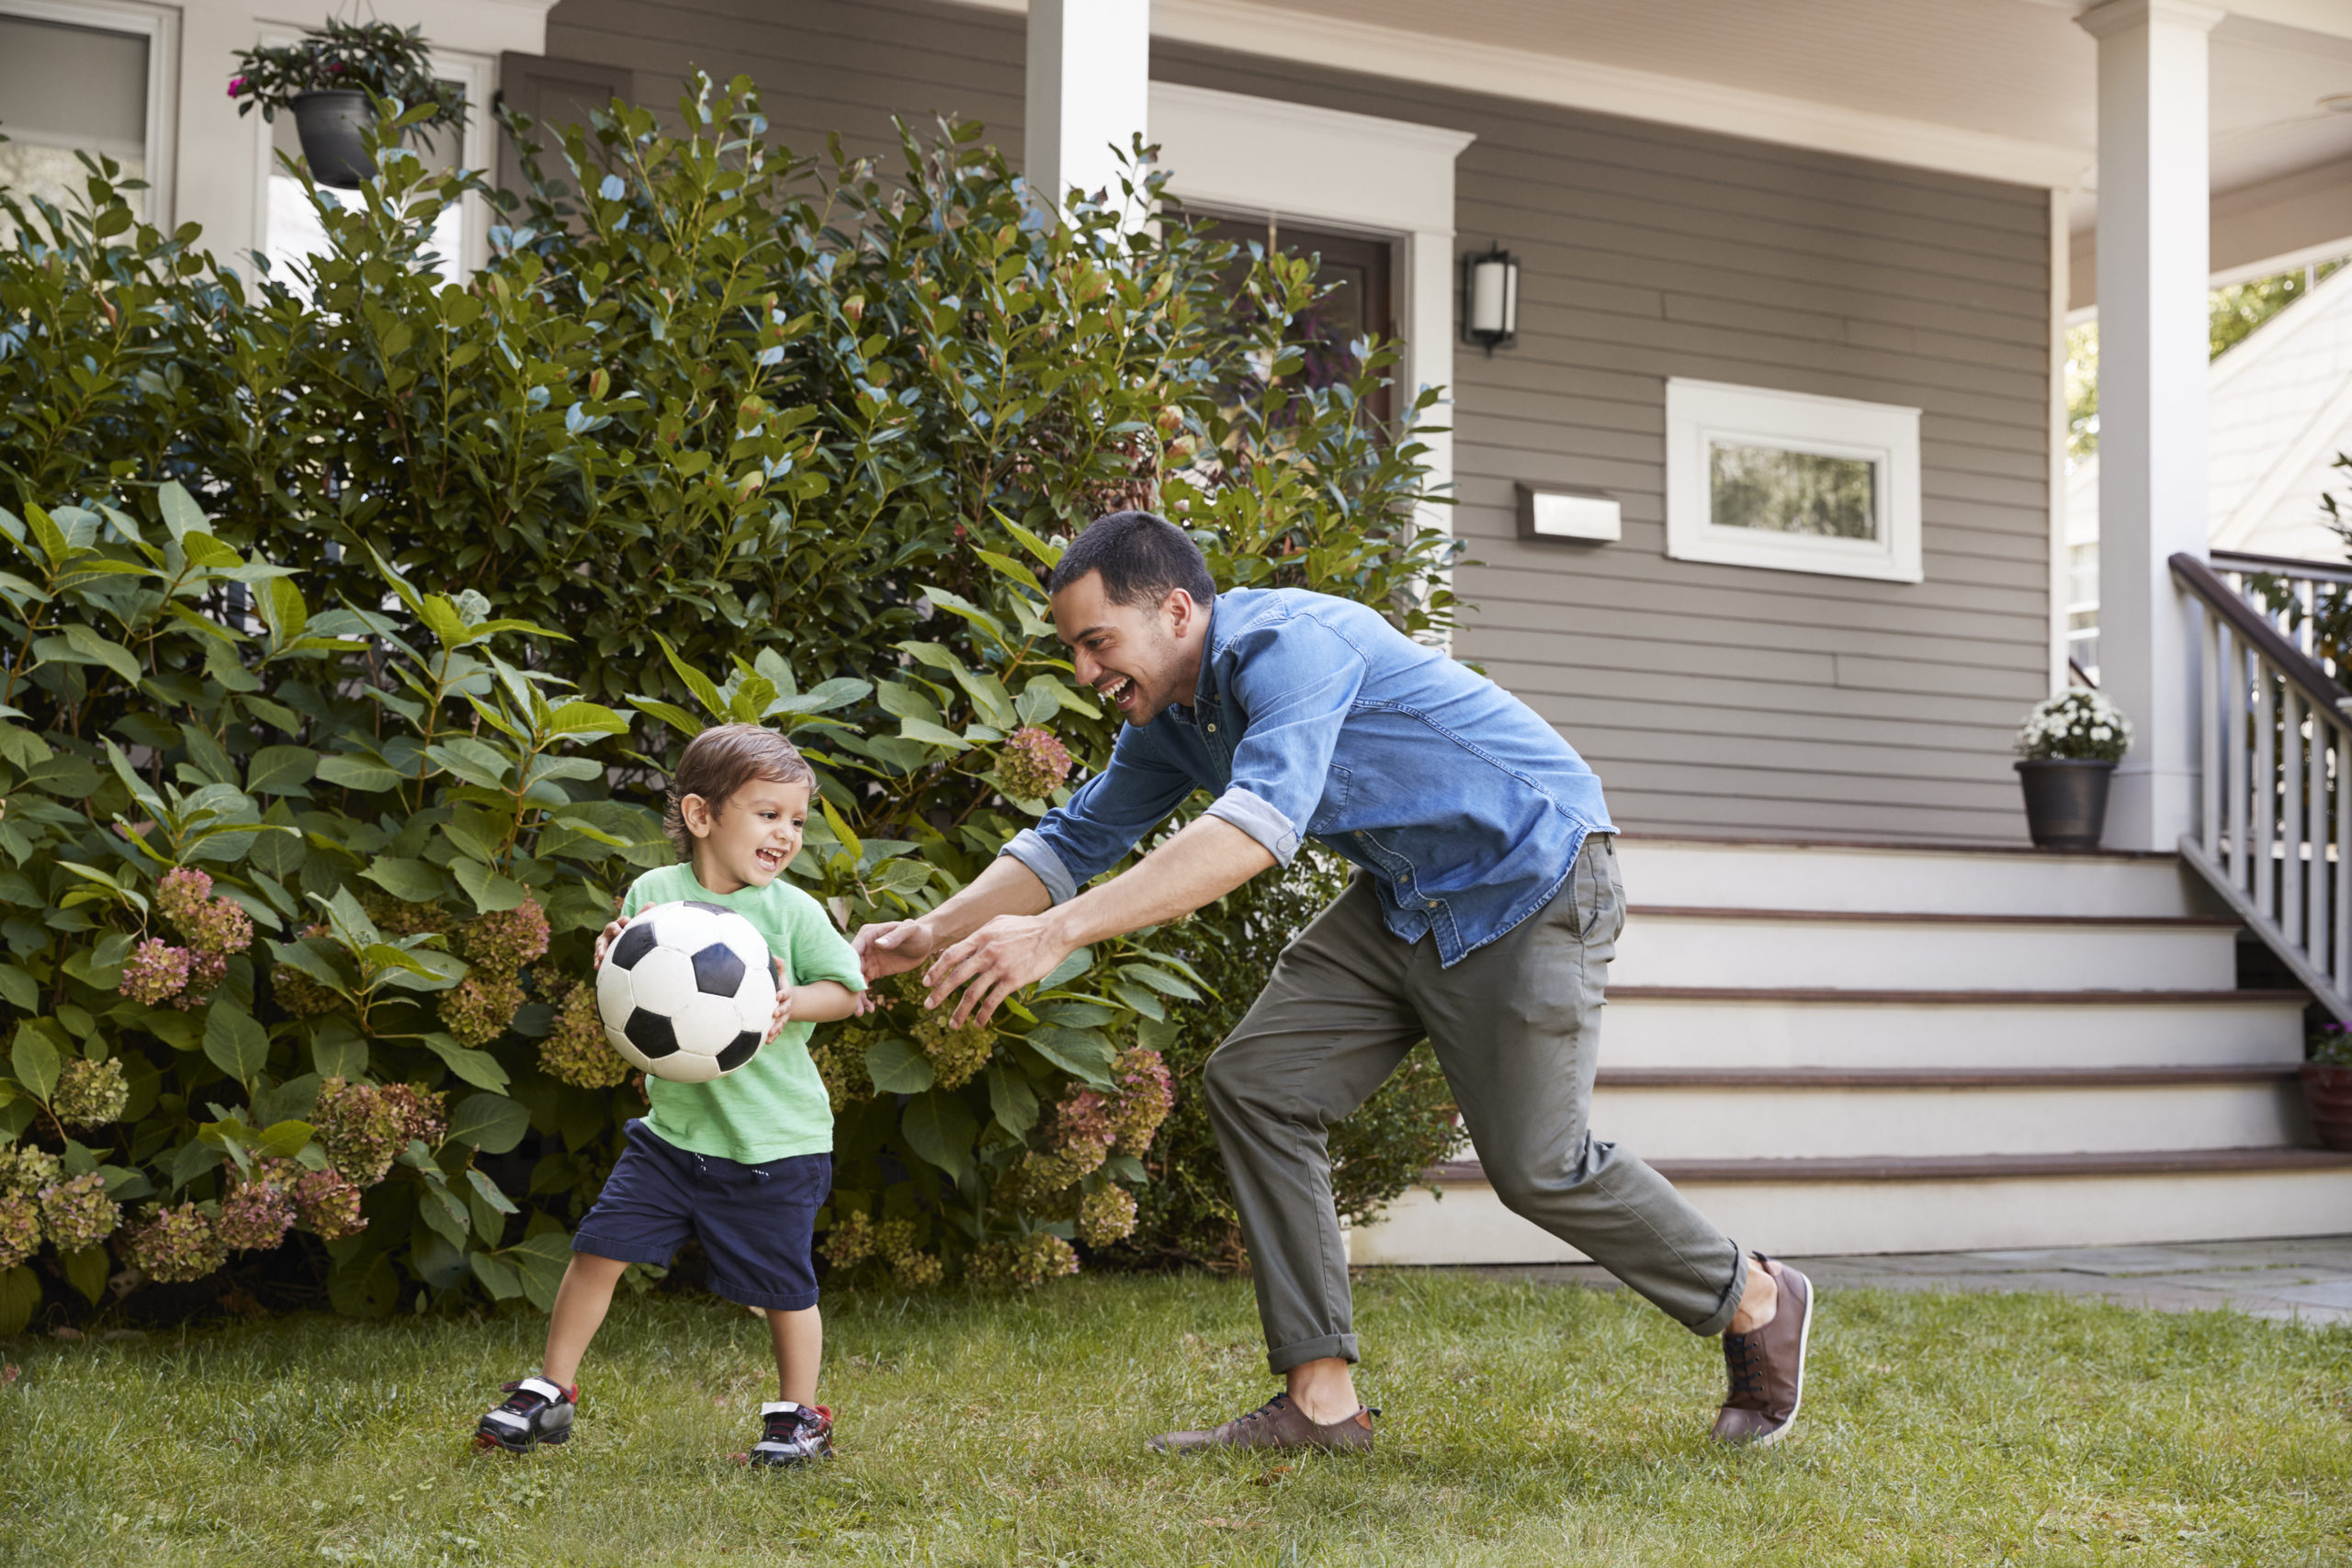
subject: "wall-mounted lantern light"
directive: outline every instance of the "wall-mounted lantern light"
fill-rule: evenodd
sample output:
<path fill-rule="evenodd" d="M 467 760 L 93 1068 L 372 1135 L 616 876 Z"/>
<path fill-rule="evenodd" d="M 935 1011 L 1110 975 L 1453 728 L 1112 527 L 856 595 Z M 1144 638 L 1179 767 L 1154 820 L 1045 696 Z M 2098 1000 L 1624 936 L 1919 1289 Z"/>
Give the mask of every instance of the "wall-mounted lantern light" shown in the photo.
<path fill-rule="evenodd" d="M 1464 341 L 1482 344 L 1490 355 L 1497 346 L 1509 346 L 1515 341 L 1519 299 L 1520 262 L 1496 243 L 1487 253 L 1464 255 L 1462 260 L 1462 314 Z"/>

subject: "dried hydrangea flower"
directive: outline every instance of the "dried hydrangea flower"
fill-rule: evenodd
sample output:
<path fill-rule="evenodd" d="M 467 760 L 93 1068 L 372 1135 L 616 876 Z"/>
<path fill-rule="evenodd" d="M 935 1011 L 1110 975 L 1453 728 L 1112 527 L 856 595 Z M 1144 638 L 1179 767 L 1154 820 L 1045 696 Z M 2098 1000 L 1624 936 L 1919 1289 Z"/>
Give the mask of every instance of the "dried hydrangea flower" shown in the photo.
<path fill-rule="evenodd" d="M 198 913 L 212 897 L 212 880 L 207 873 L 194 867 L 175 867 L 159 879 L 153 901 L 157 912 L 173 926 L 185 933 Z"/>
<path fill-rule="evenodd" d="M 1127 1154 L 1139 1155 L 1148 1148 L 1157 1131 L 1174 1108 L 1174 1084 L 1159 1052 L 1135 1046 L 1115 1057 L 1111 1074 L 1117 1093 L 1114 1119 L 1117 1147 Z"/>
<path fill-rule="evenodd" d="M 584 982 L 572 982 L 557 1009 L 551 1032 L 540 1042 L 538 1058 L 541 1070 L 558 1081 L 582 1089 L 600 1089 L 616 1087 L 628 1074 L 628 1064 L 612 1047 L 604 1030 L 594 987 Z"/>
<path fill-rule="evenodd" d="M 0 1145 L 0 1193 L 32 1197 L 44 1188 L 62 1179 L 62 1166 L 58 1156 L 28 1145 Z"/>
<path fill-rule="evenodd" d="M 327 1079 L 321 1087 L 313 1122 L 332 1166 L 352 1183 L 364 1189 L 380 1180 L 408 1140 L 403 1108 L 368 1086 L 350 1085 L 339 1077 Z"/>
<path fill-rule="evenodd" d="M 361 1192 L 339 1172 L 332 1168 L 304 1173 L 294 1184 L 293 1196 L 302 1223 L 325 1240 L 334 1240 L 364 1230 L 368 1223 L 360 1214 Z"/>
<path fill-rule="evenodd" d="M 1080 1235 L 1090 1246 L 1102 1247 L 1131 1235 L 1136 1225 L 1137 1209 L 1134 1194 L 1126 1187 L 1112 1184 L 1088 1195 L 1080 1203 L 1078 1221 Z"/>
<path fill-rule="evenodd" d="M 893 1261 L 891 1267 L 894 1279 L 901 1288 L 909 1290 L 929 1289 L 939 1284 L 944 1277 L 944 1266 L 937 1256 L 922 1252 L 910 1252 L 899 1255 Z"/>
<path fill-rule="evenodd" d="M 215 1232 L 224 1246 L 234 1250 L 269 1250 L 278 1246 L 296 1220 L 294 1197 L 281 1187 L 265 1182 L 239 1182 L 220 1202 L 220 1215 Z"/>
<path fill-rule="evenodd" d="M 191 956 L 187 950 L 171 945 L 154 937 L 140 942 L 124 964 L 118 992 L 147 1006 L 158 1005 L 181 992 L 189 978 Z"/>
<path fill-rule="evenodd" d="M 441 994 L 437 1014 L 454 1037 L 468 1047 L 480 1048 L 493 1043 L 506 1032 L 527 998 L 521 982 L 515 976 L 492 974 L 484 969 L 478 969 L 454 987 Z"/>
<path fill-rule="evenodd" d="M 73 1059 L 64 1064 L 51 1097 L 51 1109 L 61 1121 L 75 1127 L 96 1127 L 117 1122 L 128 1102 L 128 1082 L 119 1058 L 102 1060 Z"/>
<path fill-rule="evenodd" d="M 0 1195 L 0 1269 L 12 1269 L 30 1258 L 40 1247 L 42 1239 L 37 1201 L 28 1194 L 10 1192 Z"/>
<path fill-rule="evenodd" d="M 854 1211 L 835 1216 L 823 1249 L 829 1262 L 837 1269 L 852 1267 L 872 1255 L 876 1237 L 875 1228 L 869 1216 L 862 1211 Z"/>
<path fill-rule="evenodd" d="M 875 1256 L 891 1261 L 915 1250 L 917 1244 L 917 1230 L 912 1221 L 903 1218 L 885 1220 L 875 1227 L 872 1250 Z"/>
<path fill-rule="evenodd" d="M 209 1000 L 211 992 L 227 976 L 227 957 L 223 953 L 196 949 L 190 951 L 187 985 L 181 994 L 172 998 L 173 1005 L 182 1010 L 188 1010 Z"/>
<path fill-rule="evenodd" d="M 1091 1089 L 1076 1087 L 1067 1092 L 1055 1111 L 1053 1136 L 1057 1150 L 1072 1154 L 1091 1145 L 1107 1151 L 1117 1138 L 1119 1123 L 1117 1104 Z"/>
<path fill-rule="evenodd" d="M 547 953 L 551 931 L 544 911 L 536 901 L 527 897 L 514 909 L 482 914 L 461 928 L 458 935 L 465 957 L 475 966 L 503 976 L 514 976 Z"/>
<path fill-rule="evenodd" d="M 405 1148 L 410 1140 L 421 1140 L 430 1146 L 438 1146 L 446 1133 L 447 1125 L 443 1097 L 402 1082 L 384 1086 L 376 1092 L 384 1103 L 390 1106 L 399 1118 L 401 1147 Z"/>
<path fill-rule="evenodd" d="M 42 1225 L 51 1241 L 62 1253 L 79 1252 L 103 1241 L 120 1226 L 121 1207 L 107 1196 L 103 1177 L 94 1171 L 46 1188 L 40 1194 Z"/>
<path fill-rule="evenodd" d="M 974 1019 L 959 1028 L 949 1028 L 950 1010 L 945 1008 L 922 1014 L 910 1027 L 910 1033 L 933 1066 L 936 1089 L 950 1089 L 960 1087 L 979 1073 L 992 1055 L 996 1031 Z"/>
<path fill-rule="evenodd" d="M 251 916 L 240 904 L 225 897 L 209 900 L 181 930 L 192 947 L 201 953 L 223 955 L 245 950 L 253 941 L 254 928 Z"/>
<path fill-rule="evenodd" d="M 996 759 L 996 777 L 1007 795 L 1017 798 L 1034 800 L 1046 798 L 1067 778 L 1074 762 L 1069 751 L 1058 739 L 1044 728 L 1029 726 L 1016 729 L 1001 745 Z"/>
<path fill-rule="evenodd" d="M 227 1250 L 209 1218 L 192 1201 L 156 1211 L 147 1224 L 131 1234 L 129 1249 L 131 1261 L 154 1280 L 176 1282 L 197 1280 L 218 1269 L 226 1261 Z"/>

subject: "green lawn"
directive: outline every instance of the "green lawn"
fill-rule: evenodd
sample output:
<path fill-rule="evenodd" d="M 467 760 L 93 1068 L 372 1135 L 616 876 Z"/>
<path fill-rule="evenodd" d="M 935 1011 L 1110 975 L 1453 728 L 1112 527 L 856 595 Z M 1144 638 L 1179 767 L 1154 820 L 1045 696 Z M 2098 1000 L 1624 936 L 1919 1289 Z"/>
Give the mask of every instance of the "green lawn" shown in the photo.
<path fill-rule="evenodd" d="M 1023 1298 L 837 1298 L 825 1394 L 840 1414 L 842 1456 L 818 1473 L 756 1474 L 737 1465 L 770 1378 L 758 1324 L 711 1298 L 623 1300 L 590 1361 L 579 1437 L 526 1461 L 471 1451 L 466 1439 L 496 1385 L 533 1364 L 540 1320 L 440 1318 L 362 1326 L 319 1317 L 73 1343 L 27 1338 L 0 1344 L 19 1375 L 0 1389 L 0 1555 L 40 1564 L 817 1562 L 914 1563 L 1725 1563 L 1754 1551 L 1780 1562 L 2352 1562 L 2352 1331 L 2298 1329 L 2223 1314 L 2166 1315 L 2053 1298 L 1834 1293 L 1825 1297 L 1804 1415 L 1789 1443 L 1752 1454 L 1716 1451 L 1702 1437 L 1720 1386 L 1719 1355 L 1630 1296 L 1441 1274 L 1368 1278 L 1358 1288 L 1366 1395 L 1387 1410 L 1372 1460 L 1159 1459 L 1142 1448 L 1156 1429 L 1239 1411 L 1268 1393 L 1247 1285 L 1204 1279 L 1075 1280 Z"/>

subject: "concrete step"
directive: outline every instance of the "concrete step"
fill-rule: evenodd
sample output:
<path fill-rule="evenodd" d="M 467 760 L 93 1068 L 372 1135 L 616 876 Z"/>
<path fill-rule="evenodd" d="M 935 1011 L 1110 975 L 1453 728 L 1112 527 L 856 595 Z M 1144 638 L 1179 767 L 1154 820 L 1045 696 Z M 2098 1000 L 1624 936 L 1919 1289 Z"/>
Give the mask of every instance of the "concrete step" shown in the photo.
<path fill-rule="evenodd" d="M 1805 843 L 1661 839 L 1629 836 L 1619 840 L 1620 860 L 1629 899 L 1654 905 L 1871 912 L 1893 909 L 1928 909 L 1945 913 L 2063 916 L 2186 917 L 2217 913 L 2176 856 L 2101 852 L 2073 854 L 2023 849 Z"/>
<path fill-rule="evenodd" d="M 2237 1150 L 1892 1160 L 1787 1160 L 1657 1162 L 1684 1195 L 1744 1247 L 1789 1256 L 1976 1250 L 2208 1241 L 2258 1235 L 2279 1237 L 2341 1234 L 2352 1209 L 2352 1156 L 2314 1149 L 2253 1148 Z M 1473 1162 L 1441 1168 L 1440 1198 L 1415 1188 L 1374 1223 L 1350 1232 L 1351 1261 L 1367 1265 L 1493 1264 L 1587 1261 L 1583 1254 L 1505 1209 Z"/>
<path fill-rule="evenodd" d="M 1878 914 L 1633 904 L 1610 977 L 1611 986 L 1691 986 L 1901 990 L 2222 990 L 2234 986 L 2236 924 L 2230 920 L 2174 918 L 2045 918 L 1900 911 Z"/>
<path fill-rule="evenodd" d="M 1821 1067 L 1876 1068 L 2294 1065 L 2302 1059 L 2304 995 L 2297 991 L 1896 991 L 1622 985 L 1611 979 L 1602 1034 L 1603 1068 Z"/>
<path fill-rule="evenodd" d="M 1594 1132 L 1660 1165 L 1682 1159 L 1826 1159 L 2050 1155 L 2162 1149 L 2187 1151 L 2295 1145 L 2310 1138 L 2294 1067 L 2293 1066 L 2038 1069 L 1601 1069 L 1590 1116 Z"/>

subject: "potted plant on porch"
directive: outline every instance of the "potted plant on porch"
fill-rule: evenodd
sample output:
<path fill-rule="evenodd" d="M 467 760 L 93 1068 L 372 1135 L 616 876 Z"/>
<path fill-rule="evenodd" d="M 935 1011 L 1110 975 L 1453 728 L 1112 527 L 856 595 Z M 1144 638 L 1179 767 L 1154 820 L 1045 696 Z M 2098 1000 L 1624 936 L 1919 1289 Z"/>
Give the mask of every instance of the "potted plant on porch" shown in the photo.
<path fill-rule="evenodd" d="M 2321 1143 L 2328 1148 L 2352 1152 L 2352 1029 L 2333 1021 L 2314 1031 L 2309 1042 L 2309 1055 L 2300 1072 L 2311 1123 Z"/>
<path fill-rule="evenodd" d="M 2029 714 L 2017 737 L 2018 770 L 2023 788 L 2030 832 L 2035 846 L 2047 849 L 2085 850 L 2097 848 L 2101 838 L 2109 784 L 2116 764 L 2130 748 L 2132 728 L 2120 709 L 2094 689 L 2075 687 L 2041 702 Z"/>
<path fill-rule="evenodd" d="M 293 111 L 305 158 L 319 184 L 354 189 L 377 172 L 366 152 L 360 130 L 376 117 L 372 97 L 393 101 L 410 109 L 431 103 L 435 111 L 403 129 L 403 134 L 428 141 L 434 126 L 461 130 L 467 118 L 464 100 L 433 76 L 429 51 L 417 27 L 402 28 L 379 19 L 358 24 L 332 18 L 294 43 L 240 51 L 229 90 L 242 116 L 258 107 L 267 121 L 281 108 Z"/>

